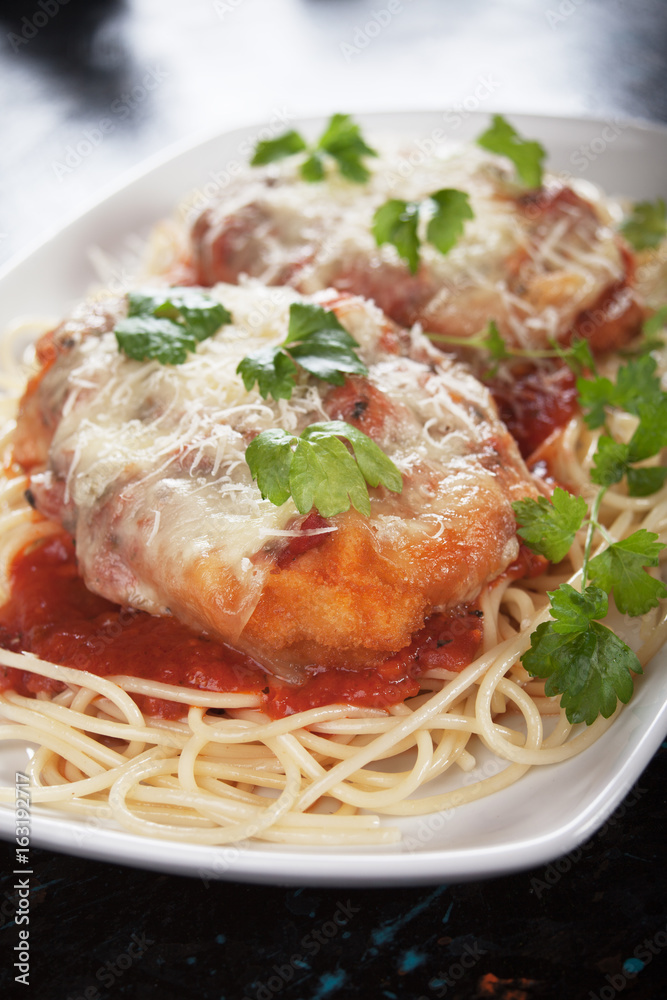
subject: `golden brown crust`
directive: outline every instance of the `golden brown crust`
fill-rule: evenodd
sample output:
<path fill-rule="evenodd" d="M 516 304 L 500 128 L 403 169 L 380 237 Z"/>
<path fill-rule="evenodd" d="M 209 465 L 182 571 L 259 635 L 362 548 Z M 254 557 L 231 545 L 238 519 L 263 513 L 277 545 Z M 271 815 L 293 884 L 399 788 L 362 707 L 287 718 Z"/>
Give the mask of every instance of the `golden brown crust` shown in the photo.
<path fill-rule="evenodd" d="M 306 642 L 326 648 L 320 652 L 341 650 L 349 652 L 357 648 L 371 652 L 395 651 L 407 645 L 413 632 L 422 625 L 428 600 L 423 590 L 397 576 L 395 566 L 381 555 L 373 543 L 370 526 L 353 515 L 343 519 L 339 530 L 331 535 L 319 546 L 300 556 L 287 567 L 268 575 L 261 598 L 244 632 L 244 638 L 268 648 L 282 649 Z"/>

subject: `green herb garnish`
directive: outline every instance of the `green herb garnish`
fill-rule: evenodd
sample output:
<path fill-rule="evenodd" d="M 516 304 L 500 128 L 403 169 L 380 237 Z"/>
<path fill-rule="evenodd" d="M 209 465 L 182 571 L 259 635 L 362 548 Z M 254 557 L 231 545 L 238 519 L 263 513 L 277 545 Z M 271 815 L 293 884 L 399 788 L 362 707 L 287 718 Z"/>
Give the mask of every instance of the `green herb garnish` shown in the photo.
<path fill-rule="evenodd" d="M 253 157 L 250 165 L 261 166 L 306 150 L 307 145 L 301 134 L 292 129 L 272 140 L 265 140 L 257 143 Z"/>
<path fill-rule="evenodd" d="M 660 599 L 667 595 L 665 585 L 645 571 L 645 567 L 657 567 L 660 553 L 665 546 L 657 541 L 658 535 L 641 528 L 622 541 L 612 543 L 604 550 L 592 559 L 589 566 L 589 576 L 592 582 L 608 593 L 612 592 L 619 612 L 635 617 L 646 613 L 649 609 L 658 605 Z"/>
<path fill-rule="evenodd" d="M 662 306 L 654 314 L 644 321 L 642 326 L 641 337 L 626 350 L 618 352 L 624 357 L 632 357 L 636 358 L 664 348 L 665 344 L 664 334 L 667 323 L 667 306 Z"/>
<path fill-rule="evenodd" d="M 551 348 L 539 349 L 529 349 L 519 348 L 506 344 L 494 319 L 490 320 L 485 329 L 479 333 L 470 337 L 461 337 L 425 331 L 425 335 L 431 340 L 444 347 L 463 347 L 487 354 L 492 363 L 485 371 L 485 378 L 494 378 L 502 361 L 516 359 L 544 360 L 549 359 L 560 359 L 572 369 L 579 376 L 585 371 L 595 371 L 596 366 L 587 341 L 582 338 L 575 338 L 567 348 L 553 342 Z"/>
<path fill-rule="evenodd" d="M 163 289 L 137 291 L 128 293 L 128 316 L 117 323 L 114 331 L 120 349 L 130 358 L 141 361 L 154 359 L 166 364 L 179 364 L 184 362 L 188 354 L 195 350 L 197 343 L 209 338 L 223 325 L 231 322 L 231 315 L 225 307 L 211 296 L 198 290 L 186 287 L 174 287 Z"/>
<path fill-rule="evenodd" d="M 558 563 L 564 559 L 571 546 L 587 512 L 586 501 L 582 498 L 573 496 L 561 488 L 556 487 L 550 501 L 540 496 L 537 501 L 530 499 L 515 502 L 513 506 L 519 525 L 518 533 L 530 548 L 547 557 L 552 563 Z"/>
<path fill-rule="evenodd" d="M 654 314 L 644 321 L 642 327 L 642 337 L 638 346 L 633 353 L 636 355 L 646 354 L 664 347 L 665 345 L 664 334 L 667 323 L 667 306 L 663 306 L 657 310 Z"/>
<path fill-rule="evenodd" d="M 370 502 L 367 485 L 374 487 L 382 484 L 395 493 L 402 490 L 402 477 L 395 465 L 368 435 L 342 420 L 310 424 L 299 438 L 280 429 L 267 430 L 258 435 L 246 449 L 246 461 L 263 497 L 279 507 L 291 496 L 300 513 L 307 514 L 314 506 L 323 517 L 330 517 L 348 510 L 351 504 L 363 515 L 370 516 Z M 352 447 L 352 455 L 341 439 L 346 439 Z"/>
<path fill-rule="evenodd" d="M 518 176 L 525 187 L 533 189 L 542 186 L 542 163 L 546 156 L 546 152 L 544 148 L 538 141 L 524 140 L 508 121 L 501 115 L 493 115 L 492 124 L 477 140 L 477 144 L 488 151 L 505 156 L 514 163 Z"/>
<path fill-rule="evenodd" d="M 236 372 L 242 376 L 245 387 L 248 391 L 257 383 L 261 395 L 266 399 L 270 394 L 275 399 L 290 399 L 295 384 L 299 365 L 311 374 L 335 385 L 343 385 L 345 374 L 368 375 L 368 370 L 355 351 L 359 345 L 341 324 L 334 313 L 312 304 L 295 303 L 290 306 L 288 334 L 282 344 L 264 348 L 245 357 L 238 365 Z"/>
<path fill-rule="evenodd" d="M 374 214 L 372 231 L 378 245 L 389 243 L 396 247 L 400 257 L 407 263 L 412 274 L 417 273 L 421 240 L 418 232 L 420 216 L 426 212 L 429 216 L 425 238 L 444 255 L 448 253 L 463 233 L 465 221 L 474 217 L 467 193 L 454 189 L 442 189 L 431 194 L 419 202 L 409 202 L 398 199 L 391 199 L 378 208 Z"/>
<path fill-rule="evenodd" d="M 664 199 L 659 198 L 654 202 L 647 201 L 636 203 L 633 207 L 633 212 L 624 222 L 621 226 L 621 231 L 627 240 L 635 250 L 641 250 L 658 246 L 667 234 L 667 211 Z"/>
<path fill-rule="evenodd" d="M 315 144 L 309 145 L 299 132 L 292 130 L 272 140 L 261 141 L 257 145 L 250 165 L 257 166 L 267 164 L 301 152 L 308 154 L 299 168 L 302 178 L 310 182 L 321 181 L 325 175 L 325 164 L 328 157 L 333 160 L 342 176 L 356 183 L 364 183 L 371 176 L 363 161 L 364 157 L 377 156 L 377 152 L 366 143 L 361 134 L 359 127 L 348 114 L 333 114 L 324 131 Z"/>
<path fill-rule="evenodd" d="M 561 703 L 570 722 L 592 724 L 601 713 L 606 719 L 616 710 L 618 700 L 627 704 L 633 692 L 632 672 L 642 673 L 641 665 L 632 650 L 609 629 L 596 620 L 607 615 L 608 599 L 604 591 L 592 586 L 580 593 L 566 583 L 557 590 L 549 594 L 552 602 L 551 610 L 556 620 L 542 623 L 531 637 L 531 649 L 521 658 L 525 668 L 534 676 L 546 679 L 545 694 L 549 696 L 561 694 Z"/>
<path fill-rule="evenodd" d="M 629 495 L 634 496 L 650 495 L 662 486 L 667 476 L 667 470 L 660 466 L 641 467 L 636 464 L 656 456 L 667 444 L 667 394 L 661 388 L 660 380 L 656 374 L 657 363 L 650 355 L 631 360 L 619 369 L 615 383 L 603 377 L 577 379 L 577 387 L 585 421 L 593 429 L 602 427 L 607 432 L 600 436 L 591 474 L 592 481 L 605 488 L 626 478 Z M 607 426 L 607 416 L 610 409 L 623 410 L 637 417 L 639 422 L 629 442 L 615 441 Z"/>
<path fill-rule="evenodd" d="M 603 377 L 579 378 L 577 384 L 584 418 L 592 429 L 602 427 L 606 432 L 599 437 L 590 478 L 601 487 L 588 517 L 584 501 L 557 487 L 551 499 L 525 500 L 513 504 L 519 526 L 518 533 L 530 548 L 556 563 L 564 558 L 577 532 L 586 528 L 581 594 L 567 583 L 550 593 L 552 621 L 542 623 L 531 637 L 531 648 L 521 659 L 529 674 L 546 679 L 545 694 L 560 696 L 570 722 L 591 724 L 600 713 L 607 719 L 616 709 L 617 701 L 628 702 L 633 690 L 632 673 L 643 672 L 634 652 L 599 620 L 606 616 L 611 593 L 620 612 L 635 617 L 645 614 L 667 596 L 667 587 L 646 571 L 657 566 L 663 546 L 656 534 L 641 528 L 622 541 L 614 541 L 597 518 L 606 489 L 625 478 L 630 496 L 648 496 L 662 487 L 667 477 L 667 467 L 636 465 L 658 454 L 667 444 L 667 394 L 661 390 L 654 359 L 646 356 L 620 367 L 615 382 Z M 607 426 L 609 409 L 622 410 L 639 418 L 638 426 L 629 442 L 615 440 Z M 608 545 L 592 559 L 590 554 L 595 531 L 605 539 Z"/>

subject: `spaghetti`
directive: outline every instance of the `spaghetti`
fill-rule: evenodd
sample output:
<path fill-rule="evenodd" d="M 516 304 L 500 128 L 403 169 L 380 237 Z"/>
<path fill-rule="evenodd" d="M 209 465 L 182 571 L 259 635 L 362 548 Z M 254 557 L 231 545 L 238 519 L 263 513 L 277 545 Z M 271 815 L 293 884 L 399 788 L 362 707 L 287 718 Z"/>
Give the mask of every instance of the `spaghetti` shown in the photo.
<path fill-rule="evenodd" d="M 557 763 L 583 751 L 611 725 L 615 715 L 584 728 L 571 726 L 556 699 L 545 697 L 543 683 L 533 680 L 519 662 L 536 627 L 548 618 L 548 592 L 566 580 L 577 586 L 583 559 L 584 538 L 577 537 L 564 563 L 549 567 L 539 576 L 516 581 L 510 572 L 483 586 L 477 602 L 484 621 L 483 647 L 473 661 L 458 672 L 436 667 L 419 674 L 419 692 L 394 705 L 323 704 L 272 719 L 259 692 L 213 692 L 132 675 L 131 662 L 126 673 L 105 676 L 41 659 L 31 653 L 0 649 L 2 667 L 51 682 L 31 696 L 9 687 L 0 694 L 0 739 L 35 743 L 38 747 L 28 766 L 34 803 L 66 815 L 102 817 L 134 834 L 217 846 L 253 838 L 264 842 L 319 846 L 380 845 L 398 842 L 400 834 L 385 817 L 415 816 L 466 804 L 511 785 L 532 767 Z M 62 529 L 36 512 L 24 501 L 28 479 L 6 458 L 0 489 L 0 578 L 6 599 L 15 555 L 55 537 Z M 589 476 L 599 432 L 591 431 L 577 414 L 543 448 L 552 475 L 589 500 L 596 491 Z M 606 491 L 599 516 L 608 538 L 618 541 L 643 527 L 667 542 L 667 487 L 649 497 L 628 497 L 620 488 Z M 631 626 L 619 616 L 618 631 L 645 665 L 667 638 L 667 609 L 660 607 Z M 3 384 L 14 400 L 4 404 L 9 422 L 1 445 L 5 456 L 11 456 L 14 428 L 10 412 L 23 388 L 23 370 L 10 360 L 11 348 L 5 343 Z M 475 769 L 480 745 L 492 751 L 500 763 L 498 772 L 473 783 L 464 779 Z M 140 706 L 169 703 L 171 711 L 151 715 Z M 2 789 L 0 802 L 13 802 L 13 790 Z"/>

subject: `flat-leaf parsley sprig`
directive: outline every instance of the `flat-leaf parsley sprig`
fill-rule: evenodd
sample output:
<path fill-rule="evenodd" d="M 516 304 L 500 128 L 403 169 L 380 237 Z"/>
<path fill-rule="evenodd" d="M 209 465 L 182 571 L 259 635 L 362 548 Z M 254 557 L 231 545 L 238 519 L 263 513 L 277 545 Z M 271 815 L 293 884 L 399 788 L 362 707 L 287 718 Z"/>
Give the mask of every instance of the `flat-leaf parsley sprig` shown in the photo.
<path fill-rule="evenodd" d="M 419 269 L 421 240 L 419 231 L 421 218 L 429 217 L 425 239 L 446 256 L 464 232 L 465 222 L 475 217 L 467 193 L 449 187 L 433 192 L 417 202 L 394 198 L 381 205 L 374 214 L 372 231 L 378 245 L 393 244 L 413 275 Z M 488 151 L 508 157 L 515 166 L 520 183 L 531 189 L 541 187 L 543 174 L 542 165 L 546 152 L 540 143 L 522 138 L 508 121 L 502 115 L 493 115 L 491 126 L 477 139 L 477 144 Z"/>
<path fill-rule="evenodd" d="M 569 366 L 577 375 L 581 375 L 586 371 L 595 372 L 596 364 L 587 341 L 582 338 L 574 338 L 569 346 L 564 347 L 553 341 L 550 348 L 530 349 L 516 347 L 506 342 L 499 331 L 496 321 L 491 319 L 484 330 L 470 337 L 455 336 L 425 331 L 425 336 L 442 347 L 461 347 L 478 351 L 488 355 L 490 363 L 485 372 L 485 377 L 492 378 L 497 374 L 500 365 L 503 361 L 520 360 L 540 360 L 559 359 Z"/>
<path fill-rule="evenodd" d="M 454 336 L 424 330 L 426 336 L 433 342 L 444 348 L 451 347 L 475 350 L 487 355 L 490 363 L 484 377 L 491 378 L 495 376 L 501 363 L 505 361 L 520 360 L 538 361 L 559 359 L 570 367 L 577 377 L 588 373 L 596 374 L 597 366 L 588 342 L 585 338 L 575 336 L 567 347 L 552 339 L 548 348 L 522 348 L 506 343 L 495 320 L 491 319 L 483 330 L 472 336 Z M 619 353 L 624 357 L 637 358 L 665 347 L 664 328 L 667 324 L 667 306 L 663 306 L 643 322 L 641 335 L 628 350 Z"/>
<path fill-rule="evenodd" d="M 657 363 L 651 355 L 645 355 L 631 360 L 619 368 L 615 384 L 603 376 L 592 379 L 578 378 L 577 387 L 585 421 L 591 429 L 603 428 L 604 432 L 599 438 L 591 476 L 592 480 L 604 489 L 626 478 L 629 496 L 650 496 L 661 488 L 667 477 L 667 470 L 664 466 L 639 464 L 658 455 L 667 445 L 667 394 L 662 390 L 660 380 L 656 373 Z M 637 426 L 628 442 L 614 440 L 609 427 L 609 413 L 616 410 L 624 411 L 638 418 Z"/>
<path fill-rule="evenodd" d="M 539 188 L 542 183 L 543 172 L 542 164 L 547 152 L 538 141 L 523 139 L 508 121 L 501 115 L 495 114 L 492 119 L 492 124 L 476 141 L 479 146 L 489 151 L 509 158 L 514 164 L 519 179 L 524 186 L 531 189 Z"/>
<path fill-rule="evenodd" d="M 661 390 L 654 359 L 646 355 L 619 368 L 615 383 L 606 377 L 580 378 L 577 384 L 584 417 L 591 429 L 608 428 L 608 410 L 622 410 L 639 418 L 636 429 L 629 442 L 616 441 L 610 433 L 600 435 L 590 478 L 600 486 L 588 517 L 584 500 L 556 487 L 550 502 L 543 498 L 519 501 L 513 505 L 519 526 L 518 533 L 530 548 L 556 563 L 563 559 L 579 531 L 585 530 L 581 593 L 568 583 L 549 593 L 552 620 L 540 624 L 531 637 L 531 647 L 521 659 L 529 674 L 546 679 L 545 694 L 559 695 L 569 721 L 592 723 L 601 713 L 606 719 L 615 711 L 618 701 L 627 702 L 633 693 L 632 674 L 643 672 L 635 653 L 600 620 L 607 616 L 609 597 L 612 593 L 619 612 L 634 617 L 645 615 L 667 596 L 667 587 L 646 571 L 657 566 L 664 547 L 655 533 L 640 528 L 621 541 L 615 541 L 598 518 L 606 490 L 625 478 L 630 495 L 645 496 L 660 490 L 667 476 L 666 467 L 635 465 L 657 455 L 667 444 L 667 394 Z M 591 558 L 592 544 L 597 532 L 607 544 L 603 550 Z"/>
<path fill-rule="evenodd" d="M 413 274 L 419 269 L 421 238 L 419 232 L 420 218 L 428 217 L 425 239 L 445 255 L 450 251 L 463 233 L 466 220 L 475 218 L 467 193 L 452 188 L 435 191 L 420 201 L 409 202 L 401 199 L 389 199 L 374 212 L 372 231 L 378 245 L 387 243 L 394 246 Z"/>
<path fill-rule="evenodd" d="M 530 548 L 555 562 L 563 558 L 580 529 L 587 528 L 581 592 L 565 582 L 549 594 L 552 620 L 540 624 L 531 637 L 531 647 L 521 658 L 526 670 L 533 676 L 546 679 L 545 695 L 561 695 L 561 703 L 570 722 L 592 724 L 601 713 L 606 719 L 616 710 L 618 700 L 626 704 L 633 692 L 632 673 L 642 674 L 642 667 L 635 653 L 610 629 L 600 622 L 608 613 L 609 595 L 613 593 L 618 610 L 632 616 L 644 615 L 667 595 L 664 584 L 647 573 L 645 569 L 658 565 L 659 554 L 664 547 L 655 533 L 640 529 L 618 543 L 611 540 L 597 518 L 604 489 L 599 493 L 590 518 L 585 517 L 586 502 L 557 487 L 550 503 L 546 499 L 518 501 L 514 505 L 520 533 Z M 597 528 L 610 544 L 597 555 L 590 559 L 591 541 Z"/>
<path fill-rule="evenodd" d="M 371 438 L 355 427 L 343 421 L 336 420 L 308 425 L 299 438 L 281 429 L 266 430 L 255 437 L 246 450 L 246 461 L 263 497 L 279 507 L 292 497 L 298 511 L 306 515 L 314 506 L 323 517 L 330 517 L 348 510 L 351 504 L 363 515 L 370 516 L 370 502 L 367 485 L 375 487 L 381 484 L 394 492 L 402 492 L 402 477 L 396 466 Z M 341 438 L 347 440 L 352 448 L 352 455 Z"/>
<path fill-rule="evenodd" d="M 368 369 L 355 351 L 360 346 L 342 325 L 334 313 L 312 304 L 293 303 L 290 307 L 287 337 L 280 345 L 263 348 L 246 356 L 237 366 L 237 373 L 241 375 L 248 392 L 256 382 L 261 395 L 266 399 L 270 394 L 275 399 L 290 399 L 295 385 L 299 365 L 311 374 L 335 385 L 343 385 L 345 374 L 368 375 Z"/>
<path fill-rule="evenodd" d="M 637 357 L 658 350 L 662 350 L 665 346 L 665 328 L 667 324 L 667 306 L 661 306 L 651 316 L 644 320 L 642 327 L 642 336 L 627 349 L 619 352 L 624 357 Z"/>
<path fill-rule="evenodd" d="M 638 251 L 657 247 L 667 235 L 667 207 L 664 199 L 658 198 L 653 202 L 647 201 L 635 203 L 631 212 L 619 229 L 633 248 Z"/>
<path fill-rule="evenodd" d="M 260 141 L 256 146 L 251 165 L 260 166 L 300 153 L 307 153 L 300 167 L 300 173 L 303 179 L 310 182 L 322 181 L 325 176 L 325 163 L 327 159 L 332 160 L 343 177 L 357 183 L 365 183 L 371 176 L 363 161 L 365 157 L 377 157 L 377 152 L 364 141 L 359 127 L 348 114 L 333 114 L 324 131 L 313 145 L 309 145 L 299 132 L 292 130 L 272 140 Z"/>
<path fill-rule="evenodd" d="M 221 303 L 205 292 L 187 287 L 137 290 L 128 294 L 128 316 L 117 323 L 114 330 L 119 348 L 130 358 L 141 361 L 154 359 L 164 364 L 179 364 L 185 361 L 188 354 L 194 351 L 198 343 L 214 335 L 220 327 L 232 321 L 231 314 Z"/>

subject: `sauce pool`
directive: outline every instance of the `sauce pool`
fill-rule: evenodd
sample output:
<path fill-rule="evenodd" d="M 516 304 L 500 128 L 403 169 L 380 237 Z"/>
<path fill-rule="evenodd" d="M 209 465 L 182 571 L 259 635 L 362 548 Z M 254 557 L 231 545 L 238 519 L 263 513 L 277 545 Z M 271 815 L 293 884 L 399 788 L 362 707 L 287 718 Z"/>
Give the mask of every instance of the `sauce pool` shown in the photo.
<path fill-rule="evenodd" d="M 516 372 L 510 384 L 498 379 L 491 380 L 489 386 L 498 408 L 500 417 L 516 441 L 523 458 L 527 460 L 555 429 L 564 427 L 578 411 L 578 396 L 575 374 L 565 365 L 551 367 L 533 368 L 529 367 L 523 372 Z"/>
<path fill-rule="evenodd" d="M 122 608 L 88 591 L 78 573 L 72 540 L 63 532 L 17 554 L 10 568 L 10 598 L 0 610 L 0 646 L 13 651 L 28 651 L 47 661 L 105 676 L 124 674 L 198 690 L 247 693 L 261 696 L 263 710 L 273 717 L 282 717 L 310 708 L 341 702 L 363 707 L 387 708 L 419 692 L 419 675 L 435 667 L 458 671 L 474 660 L 482 641 L 482 613 L 473 606 L 462 606 L 448 613 L 433 615 L 407 648 L 377 665 L 357 670 L 314 666 L 306 668 L 306 678 L 299 687 L 286 684 L 266 671 L 259 662 L 225 644 L 196 634 L 173 619 Z M 43 690 L 55 694 L 64 686 L 59 682 L 19 669 L 0 666 L 0 690 L 13 689 L 27 697 Z M 136 695 L 135 699 L 146 714 L 178 719 L 183 713 L 182 705 Z"/>

